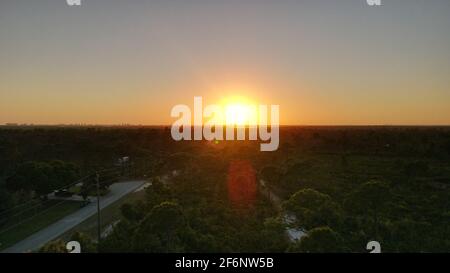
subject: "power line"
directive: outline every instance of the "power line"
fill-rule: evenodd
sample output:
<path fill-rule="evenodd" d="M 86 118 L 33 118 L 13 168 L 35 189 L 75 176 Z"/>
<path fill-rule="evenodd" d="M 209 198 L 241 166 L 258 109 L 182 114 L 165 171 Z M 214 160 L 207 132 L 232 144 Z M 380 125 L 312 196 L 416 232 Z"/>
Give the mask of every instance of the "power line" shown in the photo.
<path fill-rule="evenodd" d="M 31 207 L 27 208 L 24 209 L 17 213 L 10 216 L 10 218 L 11 218 L 15 217 L 35 208 L 42 206 L 46 203 L 53 200 L 54 199 L 49 199 L 42 201 L 38 203 Z"/>
<path fill-rule="evenodd" d="M 9 213 L 9 212 L 14 210 L 19 207 L 22 207 L 29 204 L 34 203 L 34 202 L 39 200 L 40 197 L 36 198 L 35 198 L 29 201 L 24 204 L 18 205 L 14 207 L 13 207 L 1 212 L 0 215 L 3 215 Z M 68 188 L 69 187 L 73 186 L 81 182 L 82 180 L 82 179 L 80 179 L 72 183 L 58 189 L 51 191 L 53 192 Z M 89 176 L 83 177 L 83 181 L 86 178 Z M 27 208 L 24 210 L 28 210 L 31 208 Z M 46 195 L 50 194 L 51 193 L 47 193 Z M 38 203 L 37 205 L 39 205 Z"/>
<path fill-rule="evenodd" d="M 65 202 L 68 202 L 72 200 L 62 200 L 62 201 L 54 205 L 53 205 L 38 213 L 33 215 L 33 216 L 26 218 L 21 221 L 6 228 L 0 231 L 0 235 L 1 234 L 14 228 L 36 217 L 37 216 L 41 215 L 53 208 Z M 99 203 L 99 193 L 97 190 L 97 199 L 98 197 L 97 203 L 98 201 L 97 208 L 98 213 L 100 216 L 99 211 L 100 208 Z M 103 183 L 98 183 L 98 185 L 101 185 L 112 181 L 116 178 L 112 178 L 102 182 Z M 49 199 L 43 202 L 54 201 L 54 199 L 53 199 Z"/>
<path fill-rule="evenodd" d="M 39 196 L 38 198 L 34 198 L 31 200 L 23 204 L 18 205 L 8 209 L 5 211 L 0 212 L 0 215 L 3 215 L 11 211 L 16 209 L 16 208 L 25 206 L 34 202 L 37 200 L 39 200 Z M 87 178 L 93 174 L 91 174 L 72 182 L 72 183 L 62 187 L 58 189 L 53 190 L 52 192 L 53 192 L 64 189 L 70 187 L 79 183 Z M 50 194 L 49 192 L 48 194 Z"/>
<path fill-rule="evenodd" d="M 52 190 L 52 192 L 48 193 L 47 194 L 47 195 L 51 193 L 57 191 L 68 188 L 82 182 L 83 181 L 88 178 L 89 178 L 95 174 L 96 173 L 92 173 L 90 174 L 85 176 L 77 180 L 76 181 L 66 185 L 54 190 Z M 22 207 L 30 204 L 35 202 L 35 201 L 39 200 L 39 196 L 38 198 L 35 198 L 23 204 L 18 205 L 1 212 L 0 211 L 0 216 L 4 215 L 20 207 Z M 109 169 L 105 169 L 98 172 L 106 172 L 114 170 L 120 171 L 120 169 L 116 168 L 111 168 Z M 26 211 L 32 208 L 28 208 L 24 210 Z M 41 204 L 35 204 L 38 206 Z"/>
<path fill-rule="evenodd" d="M 0 231 L 0 234 L 2 234 L 26 222 L 27 222 L 32 219 L 40 215 L 61 204 L 68 201 L 69 200 L 64 200 L 60 202 L 47 208 L 44 210 L 30 217 L 23 220 L 18 223 L 4 229 Z"/>

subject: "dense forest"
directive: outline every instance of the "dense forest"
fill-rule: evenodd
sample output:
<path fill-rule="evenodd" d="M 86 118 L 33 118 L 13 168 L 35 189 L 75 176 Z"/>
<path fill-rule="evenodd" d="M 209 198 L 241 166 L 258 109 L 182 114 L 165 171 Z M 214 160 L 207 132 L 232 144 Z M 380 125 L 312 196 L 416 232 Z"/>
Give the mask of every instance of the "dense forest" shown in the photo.
<path fill-rule="evenodd" d="M 109 168 L 115 164 L 118 158 L 129 157 L 132 163 L 130 177 L 151 181 L 143 200 L 123 204 L 120 209 L 122 217 L 111 233 L 98 244 L 93 238 L 81 233 L 74 233 L 73 237 L 85 244 L 87 251 L 116 252 L 367 252 L 366 243 L 372 240 L 380 241 L 384 252 L 450 252 L 450 127 L 280 127 L 280 148 L 274 152 L 261 152 L 257 141 L 173 141 L 168 127 L 26 127 L 0 128 L 0 214 L 30 199 L 39 198 L 98 170 Z M 66 251 L 59 240 L 46 245 L 41 251 Z M 306 232 L 299 240 L 291 240 L 286 231 L 289 227 Z M 293 216 L 294 221 L 286 221 L 286 215 Z"/>

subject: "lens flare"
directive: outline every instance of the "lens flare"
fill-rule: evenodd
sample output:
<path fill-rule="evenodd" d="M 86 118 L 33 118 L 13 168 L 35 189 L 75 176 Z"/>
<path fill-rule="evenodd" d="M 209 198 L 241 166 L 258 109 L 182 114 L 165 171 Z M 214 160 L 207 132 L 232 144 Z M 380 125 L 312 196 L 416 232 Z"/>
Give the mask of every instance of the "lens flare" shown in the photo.
<path fill-rule="evenodd" d="M 231 162 L 228 170 L 228 174 L 227 181 L 229 198 L 232 204 L 237 207 L 242 208 L 247 208 L 252 206 L 256 200 L 257 188 L 256 173 L 252 165 L 249 161 L 245 160 L 237 160 Z"/>

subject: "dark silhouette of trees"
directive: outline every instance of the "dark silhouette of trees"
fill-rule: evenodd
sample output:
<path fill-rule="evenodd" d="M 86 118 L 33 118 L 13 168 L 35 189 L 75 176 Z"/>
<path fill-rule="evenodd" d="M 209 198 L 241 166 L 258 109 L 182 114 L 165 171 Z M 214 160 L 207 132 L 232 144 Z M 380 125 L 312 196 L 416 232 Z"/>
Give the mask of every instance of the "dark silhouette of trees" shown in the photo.
<path fill-rule="evenodd" d="M 263 180 L 272 185 L 276 185 L 278 184 L 280 180 L 282 175 L 282 171 L 277 167 L 272 165 L 268 165 L 268 166 L 263 167 L 260 172 L 260 175 Z"/>
<path fill-rule="evenodd" d="M 333 242 L 343 240 L 342 245 L 346 251 L 366 252 L 365 245 L 368 240 L 380 240 L 384 252 L 423 251 L 449 252 L 450 247 L 448 221 L 450 174 L 450 129 L 446 127 L 309 127 L 281 128 L 280 150 L 270 153 L 260 153 L 258 143 L 245 141 L 212 143 L 199 141 L 176 142 L 171 139 L 170 128 L 124 127 L 36 127 L 0 130 L 0 213 L 38 196 L 42 196 L 97 171 L 110 168 L 123 156 L 129 156 L 133 161 L 132 169 L 139 168 L 139 178 L 146 178 L 153 183 L 147 188 L 141 201 L 123 205 L 121 209 L 122 217 L 109 236 L 102 241 L 101 251 L 110 252 L 144 251 L 155 252 L 208 252 L 283 251 L 289 247 L 279 211 L 258 192 L 250 209 L 244 211 L 232 206 L 227 192 L 226 181 L 231 161 L 246 160 L 281 200 L 286 200 L 284 208 L 297 216 L 296 226 L 309 231 L 300 251 L 320 252 L 337 251 L 342 249 L 325 249 L 321 243 L 341 247 Z M 96 181 L 92 177 L 83 181 L 80 193 L 85 197 L 96 192 Z M 179 215 L 173 211 L 181 211 L 183 221 L 179 229 L 173 228 L 172 223 L 162 221 L 164 215 Z M 101 191 L 105 190 L 117 175 L 110 176 L 106 173 L 100 177 Z M 1 221 L 7 221 L 10 215 L 20 212 L 20 208 L 2 215 Z M 168 205 L 152 210 L 165 202 L 175 204 L 176 209 Z M 318 232 L 314 229 L 327 226 L 332 230 Z M 170 227 L 170 231 L 163 229 L 166 225 Z M 155 215 L 162 216 L 156 222 Z"/>
<path fill-rule="evenodd" d="M 337 226 L 340 221 L 340 209 L 338 204 L 333 201 L 329 195 L 321 193 L 312 189 L 302 189 L 294 194 L 284 203 L 284 207 L 287 211 L 291 212 L 296 216 L 299 228 L 310 229 L 321 226 Z"/>
<path fill-rule="evenodd" d="M 185 228 L 186 224 L 182 211 L 178 204 L 170 202 L 164 202 L 153 207 L 149 214 L 140 223 L 136 233 L 136 238 L 137 250 L 152 251 L 156 249 L 165 252 L 173 252 L 179 250 L 181 250 L 178 236 L 179 232 Z"/>
<path fill-rule="evenodd" d="M 324 227 L 319 227 L 312 229 L 288 250 L 294 252 L 320 253 L 337 253 L 346 251 L 342 237 L 337 233 L 327 226 Z"/>
<path fill-rule="evenodd" d="M 373 235 L 378 237 L 379 225 L 379 221 L 380 213 L 384 210 L 385 206 L 390 200 L 390 191 L 388 186 L 385 182 L 374 180 L 372 180 L 361 185 L 350 194 L 346 200 L 345 205 L 347 209 L 357 214 L 362 215 L 369 215 L 372 217 L 373 229 Z"/>
<path fill-rule="evenodd" d="M 66 243 L 61 239 L 57 239 L 59 240 L 54 240 L 49 242 L 43 246 L 37 251 L 40 253 L 68 253 L 67 249 L 66 248 Z"/>
<path fill-rule="evenodd" d="M 79 176 L 78 168 L 74 164 L 61 161 L 39 162 L 31 161 L 20 165 L 14 175 L 13 175 L 7 179 L 7 186 L 10 191 L 27 190 L 35 191 L 40 196 L 50 193 L 52 191 L 70 184 L 74 182 Z"/>
<path fill-rule="evenodd" d="M 97 252 L 97 244 L 87 235 L 83 233 L 79 232 L 74 232 L 67 241 L 60 239 L 54 240 L 49 242 L 43 246 L 37 251 L 40 253 L 67 253 L 70 251 L 66 247 L 67 242 L 71 241 L 75 241 L 80 243 L 81 250 L 80 248 L 81 253 L 92 253 Z"/>

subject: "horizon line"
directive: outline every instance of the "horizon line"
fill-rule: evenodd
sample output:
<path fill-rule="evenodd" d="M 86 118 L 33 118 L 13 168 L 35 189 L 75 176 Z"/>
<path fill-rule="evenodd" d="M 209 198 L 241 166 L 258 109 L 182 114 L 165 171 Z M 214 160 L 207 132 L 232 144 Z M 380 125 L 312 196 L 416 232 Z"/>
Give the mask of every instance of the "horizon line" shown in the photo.
<path fill-rule="evenodd" d="M 119 124 L 97 123 L 98 124 L 92 123 L 47 123 L 49 124 L 41 123 L 2 123 L 0 127 L 169 127 L 173 124 L 139 124 L 123 123 Z M 278 127 L 449 127 L 450 123 L 448 124 L 279 124 Z M 243 125 L 236 125 L 233 127 L 238 127 Z M 250 125 L 245 125 L 246 128 Z M 192 128 L 196 126 L 191 125 Z M 225 127 L 228 125 L 222 125 Z"/>

